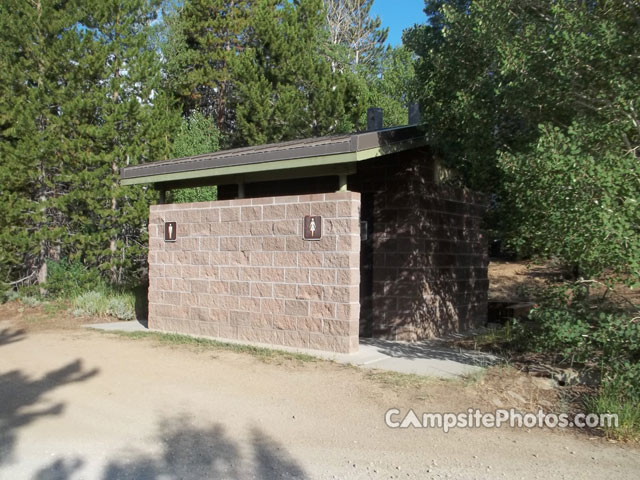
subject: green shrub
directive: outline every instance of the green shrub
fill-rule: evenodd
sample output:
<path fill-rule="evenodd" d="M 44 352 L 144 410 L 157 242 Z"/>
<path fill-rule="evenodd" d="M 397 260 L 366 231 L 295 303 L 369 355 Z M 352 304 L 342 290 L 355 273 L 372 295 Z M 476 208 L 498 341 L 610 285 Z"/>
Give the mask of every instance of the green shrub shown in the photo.
<path fill-rule="evenodd" d="M 108 308 L 108 301 L 107 297 L 103 292 L 95 291 L 89 291 L 74 298 L 73 303 L 73 314 L 79 316 L 85 315 L 90 316 L 102 316 L 107 314 Z"/>
<path fill-rule="evenodd" d="M 127 293 L 119 293 L 104 291 L 90 291 L 76 297 L 73 301 L 73 314 L 79 316 L 110 316 L 122 320 L 131 320 L 135 319 L 135 298 L 133 294 Z"/>
<path fill-rule="evenodd" d="M 529 313 L 529 319 L 534 322 L 535 334 L 530 337 L 529 341 L 534 350 L 542 352 L 550 352 L 561 356 L 561 361 L 582 362 L 588 360 L 591 352 L 590 337 L 591 327 L 590 316 L 592 312 L 588 311 L 587 305 L 583 302 L 584 294 L 582 289 L 571 290 L 566 287 L 561 287 L 540 291 L 538 295 L 538 305 Z"/>
<path fill-rule="evenodd" d="M 133 295 L 120 294 L 109 298 L 108 304 L 108 314 L 121 320 L 126 320 L 126 321 L 135 319 L 135 301 Z"/>
<path fill-rule="evenodd" d="M 632 308 L 623 308 L 619 305 L 601 298 L 592 299 L 585 284 L 577 284 L 567 288 L 566 286 L 547 290 L 539 296 L 539 304 L 531 311 L 529 319 L 534 323 L 527 336 L 530 349 L 557 355 L 561 363 L 569 362 L 573 365 L 597 369 L 600 373 L 600 385 L 597 394 L 587 401 L 587 408 L 594 413 L 618 413 L 620 425 L 615 429 L 609 429 L 608 433 L 620 437 L 638 436 L 640 432 L 640 318 L 637 311 Z"/>
<path fill-rule="evenodd" d="M 538 305 L 529 313 L 529 319 L 534 322 L 535 335 L 530 335 L 530 344 L 535 350 L 556 353 L 564 360 L 581 363 L 594 362 L 606 369 L 610 368 L 617 369 L 626 362 L 634 362 L 640 360 L 640 325 L 634 317 L 636 312 L 624 309 L 613 303 L 602 299 L 594 300 L 589 295 L 588 289 L 584 285 L 579 284 L 568 287 L 551 288 L 539 296 Z"/>
<path fill-rule="evenodd" d="M 7 288 L 7 289 L 0 292 L 0 303 L 12 302 L 13 301 L 18 300 L 20 296 L 18 292 L 15 290 L 11 288 Z"/>
<path fill-rule="evenodd" d="M 32 297 L 41 298 L 42 294 L 40 286 L 36 284 L 30 285 L 24 285 L 19 287 L 16 292 L 17 294 L 17 299 L 21 299 L 27 297 Z"/>
<path fill-rule="evenodd" d="M 36 307 L 41 305 L 42 301 L 39 297 L 35 296 L 22 296 L 21 295 L 20 300 L 22 304 L 28 307 Z"/>
<path fill-rule="evenodd" d="M 104 283 L 97 269 L 90 269 L 84 266 L 81 262 L 77 261 L 59 260 L 61 261 L 47 260 L 47 280 L 45 285 L 43 286 L 49 296 L 56 298 L 70 298 L 75 297 L 89 291 L 104 288 Z"/>

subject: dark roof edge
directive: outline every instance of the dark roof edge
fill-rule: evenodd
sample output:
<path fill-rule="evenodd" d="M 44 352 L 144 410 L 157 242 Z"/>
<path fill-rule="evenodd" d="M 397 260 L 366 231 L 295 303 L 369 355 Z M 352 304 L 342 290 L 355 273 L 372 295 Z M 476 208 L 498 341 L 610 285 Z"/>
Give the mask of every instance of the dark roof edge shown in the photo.
<path fill-rule="evenodd" d="M 309 157 L 318 157 L 355 152 L 392 145 L 416 138 L 424 138 L 424 129 L 419 126 L 402 126 L 367 132 L 305 139 L 251 147 L 246 147 L 181 158 L 126 167 L 121 169 L 121 179 L 129 179 L 150 176 L 184 172 L 272 162 L 281 160 L 302 159 Z"/>

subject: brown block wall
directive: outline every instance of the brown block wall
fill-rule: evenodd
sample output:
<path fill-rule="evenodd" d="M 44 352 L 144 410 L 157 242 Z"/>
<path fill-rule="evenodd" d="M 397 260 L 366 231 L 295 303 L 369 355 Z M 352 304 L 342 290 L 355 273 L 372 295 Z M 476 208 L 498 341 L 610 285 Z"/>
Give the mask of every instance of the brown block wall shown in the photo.
<path fill-rule="evenodd" d="M 448 189 L 434 185 L 422 185 L 420 198 L 411 195 L 411 190 L 405 193 L 380 195 L 375 202 L 375 210 L 380 220 L 373 237 L 374 247 L 373 286 L 374 336 L 405 340 L 415 340 L 465 331 L 486 321 L 488 281 L 487 277 L 488 259 L 485 238 L 480 229 L 482 205 L 477 203 L 472 193 L 457 189 Z M 415 204 L 414 208 L 399 207 L 396 202 L 402 198 Z"/>
<path fill-rule="evenodd" d="M 359 224 L 360 194 L 351 191 L 322 194 L 230 200 L 200 203 L 151 206 L 149 226 L 149 326 L 153 329 L 237 340 L 341 352 L 354 352 L 358 349 L 360 247 Z M 323 219 L 323 237 L 318 241 L 302 240 L 303 219 L 304 215 L 321 215 Z M 177 221 L 177 242 L 165 242 L 163 236 L 164 222 Z"/>
<path fill-rule="evenodd" d="M 372 221 L 373 281 L 370 319 L 363 318 L 363 331 L 369 331 L 373 336 L 401 340 L 417 340 L 466 330 L 485 322 L 487 313 L 488 270 L 488 251 L 486 238 L 482 230 L 482 218 L 487 206 L 486 196 L 467 190 L 436 183 L 435 163 L 427 150 L 395 154 L 383 160 L 368 162 L 358 169 L 358 173 L 349 179 L 349 187 L 362 192 L 373 197 Z"/>

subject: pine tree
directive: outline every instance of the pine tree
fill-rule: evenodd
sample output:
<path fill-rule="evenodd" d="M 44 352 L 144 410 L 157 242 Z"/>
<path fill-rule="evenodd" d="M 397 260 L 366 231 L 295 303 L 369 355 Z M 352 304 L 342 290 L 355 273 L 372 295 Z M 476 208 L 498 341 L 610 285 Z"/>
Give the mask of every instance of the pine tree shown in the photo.
<path fill-rule="evenodd" d="M 257 144 L 337 133 L 353 129 L 360 115 L 361 107 L 358 101 L 359 89 L 354 77 L 350 72 L 340 73 L 332 72 L 331 65 L 319 52 L 326 41 L 324 25 L 324 8 L 321 0 L 302 0 L 294 2 L 283 0 L 262 0 L 252 12 L 250 46 L 239 55 L 232 68 L 237 85 L 238 98 L 235 139 L 236 144 Z"/>
<path fill-rule="evenodd" d="M 70 188 L 65 181 L 63 156 L 74 141 L 69 136 L 64 117 L 71 109 L 76 94 L 70 86 L 78 70 L 79 34 L 75 27 L 78 15 L 77 2 L 71 1 L 54 2 L 43 0 L 28 2 L 9 0 L 0 3 L 0 275 L 0 282 L 20 284 L 46 280 L 46 259 L 59 257 L 65 230 L 64 217 L 60 210 L 61 199 Z"/>
<path fill-rule="evenodd" d="M 166 20 L 168 29 L 164 52 L 167 62 L 166 67 L 174 93 L 181 103 L 184 117 L 189 117 L 195 110 L 214 119 L 217 127 L 224 135 L 232 130 L 234 106 L 233 102 L 234 84 L 230 69 L 230 64 L 235 56 L 244 50 L 251 13 L 255 0 L 188 0 L 178 9 L 167 13 Z"/>
<path fill-rule="evenodd" d="M 126 165 L 165 158 L 170 155 L 172 131 L 177 127 L 179 117 L 163 90 L 160 56 L 153 44 L 154 23 L 161 0 L 110 0 L 97 3 L 81 0 L 24 2 L 9 0 L 0 6 L 0 283 L 45 283 L 47 260 L 68 260 L 80 262 L 89 268 L 100 267 L 112 283 L 137 282 L 146 265 L 146 224 L 149 204 L 155 197 L 154 192 L 142 187 L 119 187 L 119 169 Z"/>
<path fill-rule="evenodd" d="M 155 193 L 144 187 L 120 187 L 119 182 L 120 168 L 142 162 L 167 158 L 171 152 L 170 135 L 177 126 L 178 117 L 162 88 L 161 64 L 158 52 L 153 47 L 153 26 L 160 4 L 160 0 L 106 0 L 97 4 L 91 3 L 83 12 L 83 75 L 81 83 L 85 90 L 74 107 L 75 121 L 81 130 L 84 147 L 75 150 L 79 165 L 71 174 L 72 189 L 64 199 L 73 235 L 69 243 L 70 255 L 81 257 L 86 264 L 100 266 L 112 283 L 137 282 L 137 277 L 144 274 L 146 262 L 146 224 L 149 204 L 155 197 Z"/>
<path fill-rule="evenodd" d="M 214 152 L 220 149 L 220 132 L 212 121 L 204 116 L 199 112 L 195 112 L 188 118 L 183 118 L 180 129 L 176 135 L 173 145 L 173 156 L 177 158 Z M 170 191 L 170 201 L 173 203 L 184 203 L 210 201 L 215 201 L 217 198 L 217 186 L 203 186 L 190 188 L 177 189 Z"/>

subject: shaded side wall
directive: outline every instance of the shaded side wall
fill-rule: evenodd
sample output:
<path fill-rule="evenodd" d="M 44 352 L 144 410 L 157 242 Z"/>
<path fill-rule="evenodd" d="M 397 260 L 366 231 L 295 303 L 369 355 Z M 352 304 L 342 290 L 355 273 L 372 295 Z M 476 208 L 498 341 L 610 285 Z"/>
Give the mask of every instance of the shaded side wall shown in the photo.
<path fill-rule="evenodd" d="M 359 291 L 359 223 L 360 193 L 337 192 L 324 194 L 243 199 L 185 204 L 156 205 L 151 207 L 149 227 L 149 279 L 149 326 L 153 329 L 239 340 L 339 352 L 352 352 L 358 349 Z M 303 241 L 302 236 L 303 215 L 323 215 L 323 235 L 320 241 Z M 177 242 L 164 242 L 164 222 L 177 221 Z"/>
<path fill-rule="evenodd" d="M 405 340 L 416 340 L 465 330 L 486 322 L 488 282 L 488 255 L 486 238 L 482 231 L 482 216 L 486 209 L 486 197 L 468 190 L 440 185 L 435 182 L 435 164 L 428 150 L 424 149 L 392 155 L 360 164 L 356 175 L 349 177 L 349 188 L 362 192 L 364 205 L 366 195 L 373 197 L 372 223 L 373 279 L 370 317 L 361 319 L 361 332 L 367 331 L 375 337 Z"/>

